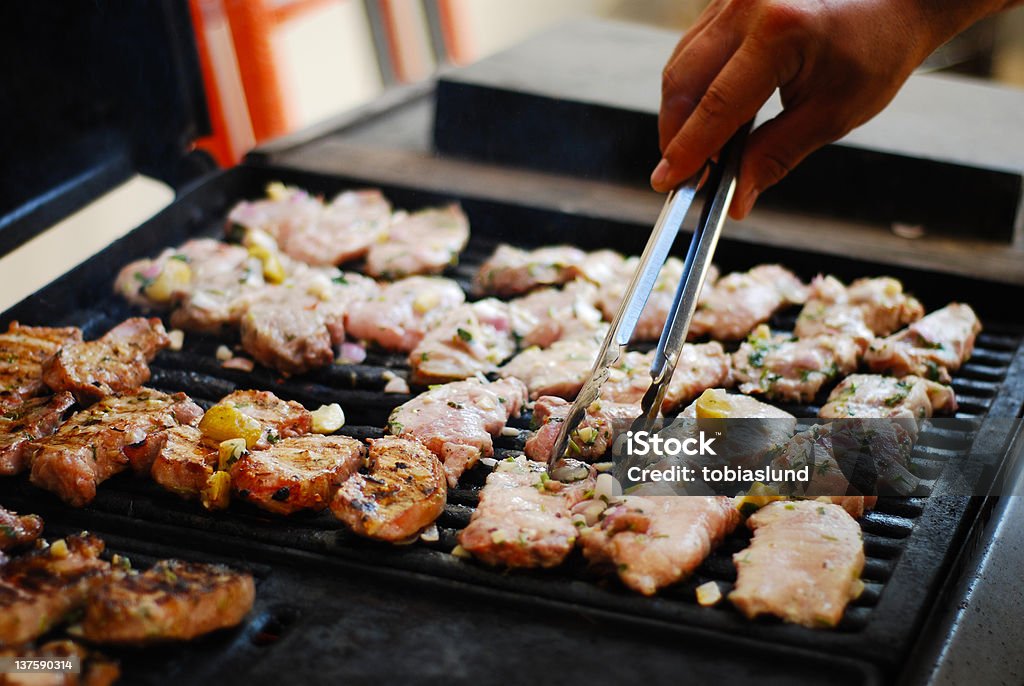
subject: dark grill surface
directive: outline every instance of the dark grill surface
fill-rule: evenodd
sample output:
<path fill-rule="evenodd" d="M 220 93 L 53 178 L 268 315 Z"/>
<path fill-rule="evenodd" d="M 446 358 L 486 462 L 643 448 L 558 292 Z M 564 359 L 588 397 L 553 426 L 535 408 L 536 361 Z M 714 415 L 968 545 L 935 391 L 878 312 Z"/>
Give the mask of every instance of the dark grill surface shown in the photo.
<path fill-rule="evenodd" d="M 968 452 L 989 416 L 1015 417 L 1021 405 L 1021 327 L 985 320 L 973 356 L 952 382 L 960 407 L 954 419 L 922 433 L 913 453 L 914 472 L 925 481 L 913 498 L 884 498 L 862 521 L 867 561 L 863 575 L 866 588 L 835 631 L 813 631 L 772 621 L 748 622 L 724 602 L 713 608 L 697 607 L 693 589 L 709 580 L 718 581 L 726 593 L 736 577 L 730 556 L 749 543 L 745 527 L 729 537 L 689 580 L 647 599 L 624 590 L 616 581 L 593 576 L 577 555 L 563 568 L 544 572 L 502 573 L 450 556 L 458 531 L 468 523 L 488 469 L 483 464 L 467 474 L 459 488 L 450 491 L 446 510 L 438 522 L 440 541 L 395 547 L 362 540 L 347 532 L 329 513 L 275 517 L 240 502 L 224 513 L 208 514 L 196 503 L 181 500 L 149 482 L 122 475 L 102 485 L 94 504 L 73 512 L 22 478 L 0 481 L 0 502 L 55 518 L 66 527 L 88 527 L 125 535 L 122 548 L 159 542 L 177 551 L 228 546 L 244 564 L 282 560 L 328 568 L 334 564 L 366 566 L 423 574 L 450 589 L 453 582 L 510 594 L 514 603 L 548 602 L 583 612 L 609 613 L 620 621 L 644 620 L 702 635 L 717 635 L 733 641 L 752 640 L 792 658 L 781 646 L 818 651 L 875 664 L 890 677 L 906 659 L 921 626 L 955 567 L 957 555 L 975 532 L 975 521 L 984 506 L 980 498 L 928 495 L 943 492 L 944 465 Z M 76 324 L 92 338 L 134 312 L 109 294 L 114 273 L 123 263 L 200 234 L 217 232 L 226 209 L 237 199 L 259 195 L 265 181 L 281 179 L 323 192 L 336 192 L 352 181 L 286 172 L 241 168 L 207 182 L 140 229 L 131 244 L 123 241 L 4 316 L 38 324 Z M 390 374 L 406 375 L 404 356 L 371 352 L 364 364 L 337 366 L 303 377 L 287 379 L 260 367 L 250 374 L 222 369 L 213 352 L 224 340 L 187 334 L 183 351 L 163 351 L 153 365 L 152 386 L 165 391 L 184 391 L 205 407 L 237 388 L 262 388 L 315 409 L 320 403 L 341 402 L 349 422 L 342 432 L 361 438 L 380 436 L 389 411 L 410 396 L 381 392 Z M 645 238 L 641 229 L 610 226 L 591 231 L 592 223 L 580 218 L 557 238 L 542 224 L 511 232 L 492 207 L 463 198 L 474 228 L 473 241 L 452 275 L 467 287 L 475 267 L 493 250 L 497 235 L 522 244 L 563 241 L 636 252 Z M 968 281 L 928 290 L 935 282 L 929 275 L 895 273 L 933 309 L 956 297 L 973 305 L 985 295 Z M 256 616 L 241 632 L 247 636 L 284 631 L 295 619 L 293 611 L 271 612 L 276 585 L 265 582 L 271 568 L 263 564 Z M 722 266 L 730 270 L 776 259 L 810 279 L 818 267 L 810 254 L 762 252 L 738 257 L 723 241 Z M 498 460 L 522 448 L 529 417 L 512 420 L 521 435 L 495 439 Z M 439 202 L 443 198 L 384 188 L 397 206 L 409 208 Z M 867 265 L 853 263 L 830 270 L 844 278 L 887 272 Z M 509 221 L 544 221 L 527 208 L 500 208 Z M 785 408 L 803 419 L 816 417 L 817 405 Z M 771 324 L 779 329 L 791 328 L 795 312 L 786 313 Z M 566 221 L 558 215 L 546 219 L 548 226 Z M 236 654 L 240 649 L 226 644 L 220 648 Z"/>

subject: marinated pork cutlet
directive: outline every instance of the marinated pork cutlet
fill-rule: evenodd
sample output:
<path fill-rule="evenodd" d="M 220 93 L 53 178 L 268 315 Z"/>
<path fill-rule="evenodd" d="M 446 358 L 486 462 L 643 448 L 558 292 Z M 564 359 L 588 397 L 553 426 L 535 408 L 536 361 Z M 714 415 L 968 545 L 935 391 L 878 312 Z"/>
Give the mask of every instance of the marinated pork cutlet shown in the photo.
<path fill-rule="evenodd" d="M 205 436 L 199 429 L 189 425 L 180 425 L 169 428 L 153 439 L 162 442 L 148 473 L 153 481 L 172 493 L 187 499 L 199 498 L 208 481 L 216 470 L 219 458 L 219 443 Z"/>
<path fill-rule="evenodd" d="M 233 297 L 246 291 L 242 286 L 262 286 L 263 280 L 259 260 L 251 256 L 246 248 L 206 237 L 188 241 L 177 247 L 166 249 L 154 258 L 144 258 L 130 263 L 121 269 L 115 281 L 114 291 L 133 304 L 144 308 L 160 310 L 169 309 L 187 302 L 195 292 L 198 296 L 195 318 L 200 325 L 192 328 L 205 328 L 205 325 L 219 326 L 217 310 L 227 306 Z M 248 271 L 255 271 L 254 278 L 248 278 Z M 210 301 L 208 309 L 203 307 L 204 301 Z"/>
<path fill-rule="evenodd" d="M 99 558 L 104 549 L 104 543 L 96 536 L 84 533 L 66 538 L 12 559 L 0 569 L 0 647 L 17 646 L 32 640 L 64 621 L 70 614 L 84 606 L 89 596 L 99 588 L 109 583 L 114 573 L 109 563 Z"/>
<path fill-rule="evenodd" d="M 566 399 L 573 399 L 578 394 L 591 370 L 602 342 L 596 337 L 576 338 L 557 341 L 547 348 L 532 346 L 519 353 L 498 370 L 499 375 L 505 378 L 514 377 L 523 381 L 529 390 L 532 401 L 542 396 L 555 396 Z"/>
<path fill-rule="evenodd" d="M 844 335 L 823 335 L 805 339 L 794 339 L 787 334 L 772 335 L 767 325 L 760 325 L 732 356 L 733 374 L 742 393 L 761 395 L 780 402 L 806 403 L 812 402 L 824 386 L 855 371 L 857 367 L 858 348 L 854 339 Z"/>
<path fill-rule="evenodd" d="M 305 435 L 312 431 L 312 414 L 302 405 L 295 401 L 285 401 L 269 391 L 251 390 L 240 390 L 231 393 L 220 400 L 217 405 L 227 406 L 236 409 L 245 415 L 257 420 L 263 427 L 263 432 L 254 447 L 259 450 L 268 447 L 279 439 Z"/>
<path fill-rule="evenodd" d="M 599 400 L 588 408 L 579 426 L 570 436 L 567 449 L 569 457 L 586 461 L 593 461 L 604 455 L 612 446 L 617 430 L 627 426 L 640 415 L 640 405 L 629 403 L 625 404 Z M 538 428 L 529 436 L 524 447 L 525 454 L 531 459 L 547 463 L 554 449 L 562 424 L 573 404 L 560 398 L 544 396 L 535 401 L 533 412 L 533 425 Z"/>
<path fill-rule="evenodd" d="M 596 286 L 586 281 L 578 280 L 568 283 L 563 289 L 543 288 L 510 302 L 511 306 L 530 314 L 535 321 L 522 332 L 521 338 L 524 345 L 547 347 L 559 340 L 584 337 L 589 338 L 602 335 L 605 328 L 602 324 L 601 313 L 595 306 L 598 291 Z"/>
<path fill-rule="evenodd" d="M 862 418 L 893 418 L 922 419 L 932 417 L 934 413 L 953 414 L 957 408 L 955 393 L 951 387 L 911 375 L 899 378 L 868 374 L 854 374 L 843 380 L 830 394 L 827 402 L 819 412 L 819 417 L 832 419 L 853 417 Z"/>
<path fill-rule="evenodd" d="M 747 272 L 730 273 L 716 282 L 712 288 L 705 288 L 693 317 L 689 333 L 691 338 L 707 335 L 716 340 L 738 340 L 747 336 L 757 325 L 767 321 L 774 313 L 789 305 L 803 303 L 807 297 L 806 287 L 795 275 L 778 265 L 760 265 Z"/>
<path fill-rule="evenodd" d="M 236 225 L 265 232 L 275 239 L 281 250 L 290 257 L 311 265 L 324 266 L 336 265 L 364 256 L 370 247 L 385 236 L 391 217 L 390 202 L 377 190 L 356 190 L 343 192 L 327 204 L 301 190 L 276 184 L 268 188 L 268 199 L 240 203 L 233 208 L 228 217 L 229 228 Z"/>
<path fill-rule="evenodd" d="M 511 568 L 548 568 L 560 565 L 571 552 L 576 542 L 578 531 L 572 520 L 571 508 L 594 490 L 595 476 L 593 469 L 589 469 L 587 477 L 578 481 L 565 483 L 547 478 L 547 463 L 530 461 L 521 456 L 500 461 L 488 476 L 477 506 L 469 523 L 458 535 L 460 546 L 478 560 L 488 565 Z"/>
<path fill-rule="evenodd" d="M 795 329 L 795 335 L 802 338 L 825 334 L 845 334 L 854 338 L 863 352 L 875 337 L 888 335 L 897 329 L 921 318 L 924 314 L 923 305 L 913 297 L 903 292 L 902 284 L 897 280 L 889 277 L 867 278 L 857 280 L 847 288 L 835 277 L 818 275 L 809 286 L 807 301 L 798 318 Z"/>
<path fill-rule="evenodd" d="M 109 395 L 133 391 L 150 379 L 149 364 L 160 350 L 169 346 L 170 340 L 160 320 L 137 317 L 127 319 L 96 340 L 69 344 L 61 347 L 43 366 L 42 377 L 47 386 L 56 393 L 70 391 L 81 404 L 89 404 Z"/>
<path fill-rule="evenodd" d="M 724 538 L 736 528 L 740 518 L 730 498 L 719 496 L 629 496 L 605 511 L 600 522 L 593 527 L 582 530 L 580 540 L 584 555 L 594 567 L 616 570 L 621 581 L 632 590 L 648 596 L 689 576 Z"/>
<path fill-rule="evenodd" d="M 479 296 L 513 297 L 523 295 L 541 286 L 554 286 L 570 282 L 579 275 L 579 267 L 587 260 L 587 253 L 580 249 L 569 245 L 547 246 L 531 250 L 526 250 L 502 243 L 481 266 L 474 278 L 472 292 Z"/>
<path fill-rule="evenodd" d="M 662 413 L 669 414 L 676 411 L 680 406 L 693 400 L 706 389 L 731 386 L 732 380 L 730 359 L 718 341 L 702 344 L 684 344 L 679 354 L 679 359 L 662 404 Z M 639 404 L 651 383 L 650 369 L 654 359 L 654 351 L 648 353 L 626 352 L 612 368 L 609 378 L 601 390 L 601 399 L 614 403 Z"/>
<path fill-rule="evenodd" d="M 847 289 L 847 301 L 863 310 L 868 327 L 877 335 L 886 336 L 907 325 L 922 318 L 925 314 L 923 306 L 917 299 L 903 291 L 902 283 L 892 277 L 877 277 L 856 279 Z"/>
<path fill-rule="evenodd" d="M 746 395 L 730 394 L 724 389 L 709 389 L 688 406 L 678 415 L 682 419 L 774 419 L 785 420 L 792 430 L 796 425 L 795 417 L 790 413 Z"/>
<path fill-rule="evenodd" d="M 911 473 L 911 456 L 914 434 L 900 421 L 840 419 L 823 425 L 815 425 L 797 434 L 769 454 L 771 468 L 798 470 L 806 466 L 810 475 L 809 481 L 771 484 L 781 495 L 812 498 L 823 496 L 833 498 L 845 496 L 912 495 L 917 488 L 920 480 Z"/>
<path fill-rule="evenodd" d="M 171 395 L 145 388 L 131 394 L 109 397 L 75 414 L 52 435 L 31 442 L 31 480 L 33 484 L 50 491 L 72 506 L 83 506 L 92 500 L 100 483 L 131 466 L 137 473 L 147 474 L 164 441 L 164 431 L 180 425 L 196 425 L 204 412 L 183 393 Z"/>
<path fill-rule="evenodd" d="M 195 427 L 184 425 L 171 428 L 165 432 L 164 441 L 153 462 L 150 475 L 162 487 L 184 498 L 199 498 L 219 464 L 219 441 L 205 435 Z M 312 414 L 299 403 L 281 399 L 269 391 L 241 390 L 232 393 L 220 400 L 209 412 L 216 413 L 218 409 L 229 408 L 258 421 L 258 434 L 252 441 L 252 450 L 264 450 L 281 439 L 308 434 L 312 428 Z M 219 440 L 227 440 L 219 435 Z"/>
<path fill-rule="evenodd" d="M 24 546 L 35 541 L 41 535 L 43 528 L 43 520 L 36 515 L 19 515 L 0 506 L 0 553 Z"/>
<path fill-rule="evenodd" d="M 699 436 L 700 431 L 710 434 L 720 433 L 715 442 L 716 455 L 699 455 L 685 458 L 687 466 L 719 467 L 724 466 L 751 468 L 763 466 L 766 452 L 786 442 L 793 436 L 798 421 L 792 414 L 748 396 L 728 393 L 725 389 L 709 389 L 680 413 L 677 418 L 660 431 L 662 438 L 675 438 L 682 440 Z M 670 460 L 669 465 L 680 461 Z"/>
<path fill-rule="evenodd" d="M 521 380 L 511 378 L 490 382 L 473 379 L 436 386 L 398 407 L 390 415 L 387 428 L 388 434 L 419 441 L 443 462 L 449 488 L 455 488 L 463 472 L 473 467 L 481 457 L 490 457 L 494 453 L 492 437 L 499 435 L 510 417 L 517 416 L 527 400 L 527 391 Z"/>
<path fill-rule="evenodd" d="M 136 305 L 156 309 L 173 308 L 169 321 L 173 327 L 195 332 L 218 333 L 223 329 L 236 326 L 246 306 L 246 299 L 265 286 L 262 263 L 244 247 L 210 239 L 194 239 L 176 248 L 167 249 L 156 258 L 136 261 L 123 268 L 115 281 L 115 291 Z"/>
<path fill-rule="evenodd" d="M 426 334 L 409 355 L 413 383 L 424 385 L 460 380 L 476 375 L 497 372 L 499 365 L 515 353 L 517 345 L 517 335 L 531 327 L 532 316 L 493 298 L 461 305 L 447 312 Z"/>
<path fill-rule="evenodd" d="M 96 590 L 89 598 L 81 625 L 82 635 L 89 642 L 103 644 L 142 644 L 170 641 L 187 641 L 216 630 L 238 626 L 252 609 L 255 593 L 254 581 L 251 574 L 239 572 L 224 566 L 174 560 L 162 560 L 145 572 L 128 574 Z"/>
<path fill-rule="evenodd" d="M 831 628 L 839 623 L 848 602 L 859 595 L 864 585 L 859 580 L 865 561 L 860 526 L 846 511 L 838 505 L 813 501 L 777 502 L 766 505 L 747 520 L 747 525 L 755 533 L 750 547 L 735 554 L 733 558 L 738 574 L 736 585 L 728 597 L 740 611 L 751 619 L 763 614 L 775 615 L 788 622 L 811 628 Z"/>
<path fill-rule="evenodd" d="M 332 513 L 358 535 L 379 540 L 395 542 L 408 540 L 435 521 L 444 509 L 447 493 L 447 483 L 443 466 L 434 454 L 419 442 L 389 436 L 379 439 L 371 439 L 365 473 L 356 473 L 343 483 L 330 504 Z"/>
<path fill-rule="evenodd" d="M 286 375 L 300 374 L 332 364 L 335 358 L 334 349 L 345 340 L 345 315 L 350 304 L 370 297 L 378 291 L 375 282 L 361 275 L 323 268 L 299 267 L 284 283 L 265 287 L 250 299 L 245 313 L 240 319 L 241 346 L 257 361 Z"/>
<path fill-rule="evenodd" d="M 346 314 L 346 329 L 350 337 L 374 343 L 388 350 L 407 353 L 414 349 L 429 328 L 450 309 L 462 304 L 465 300 L 465 294 L 457 283 L 449 279 L 440 277 L 409 277 L 384 286 L 373 297 L 352 303 Z"/>
<path fill-rule="evenodd" d="M 437 274 L 458 263 L 459 256 L 469 240 L 469 221 L 457 203 L 446 207 L 425 209 L 409 214 L 396 215 L 387 231 L 387 238 L 373 243 L 369 248 L 366 260 L 365 272 L 369 275 L 390 280 L 416 275 Z"/>
<path fill-rule="evenodd" d="M 35 440 L 54 433 L 62 422 L 69 409 L 74 403 L 74 397 L 66 391 L 53 396 L 0 402 L 0 475 L 12 475 L 20 473 L 29 467 L 30 441 Z"/>
<path fill-rule="evenodd" d="M 82 342 L 82 332 L 76 327 L 53 328 L 24 326 L 12 321 L 6 333 L 0 335 L 0 398 L 29 397 L 42 394 L 46 389 L 42 376 L 42 365 L 54 355 L 64 346 Z"/>
<path fill-rule="evenodd" d="M 246 452 L 230 468 L 233 492 L 241 498 L 265 510 L 280 514 L 288 514 L 305 509 L 319 511 L 328 507 L 338 487 L 360 468 L 366 455 L 366 448 L 359 440 L 344 436 L 311 434 L 303 436 L 281 439 L 267 449 Z"/>
<path fill-rule="evenodd" d="M 953 303 L 941 309 L 931 313 L 899 332 L 886 338 L 875 340 L 869 347 L 864 358 L 871 371 L 899 376 L 913 374 L 930 380 L 949 384 L 952 374 L 972 355 L 975 338 L 981 330 L 981 324 L 971 308 L 966 304 Z"/>
<path fill-rule="evenodd" d="M 669 257 L 661 270 L 634 331 L 633 341 L 658 341 L 672 307 L 675 294 L 683 273 L 683 262 L 677 258 Z M 615 276 L 601 283 L 598 305 L 607 320 L 613 319 L 621 303 L 629 282 L 639 265 L 639 258 L 629 257 L 616 271 Z M 698 299 L 698 309 L 706 299 L 718 277 L 718 269 L 712 265 L 706 278 L 704 287 Z"/>

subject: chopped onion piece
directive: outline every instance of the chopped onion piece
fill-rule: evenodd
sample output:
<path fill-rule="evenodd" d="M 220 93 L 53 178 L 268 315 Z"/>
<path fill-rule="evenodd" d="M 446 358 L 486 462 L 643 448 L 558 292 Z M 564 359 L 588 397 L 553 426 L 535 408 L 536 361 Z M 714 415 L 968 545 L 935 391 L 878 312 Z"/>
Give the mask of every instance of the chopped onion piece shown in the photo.
<path fill-rule="evenodd" d="M 597 476 L 595 488 L 595 498 L 607 501 L 622 494 L 622 490 L 621 486 L 615 478 L 610 473 L 602 473 Z"/>
<path fill-rule="evenodd" d="M 407 382 L 403 377 L 397 376 L 393 376 L 393 378 L 389 379 L 385 385 L 383 391 L 386 393 L 393 393 L 406 394 L 410 393 L 410 388 Z"/>
<path fill-rule="evenodd" d="M 718 603 L 723 597 L 717 582 L 713 581 L 709 581 L 697 587 L 696 592 L 697 603 L 703 607 L 709 607 Z"/>
<path fill-rule="evenodd" d="M 247 372 L 253 371 L 254 367 L 254 362 L 250 359 L 242 357 L 233 357 L 222 362 L 221 367 L 227 369 L 232 369 Z"/>
<path fill-rule="evenodd" d="M 179 351 L 183 348 L 185 335 L 184 331 L 178 329 L 174 329 L 168 332 L 169 345 L 169 349 L 173 351 Z"/>
<path fill-rule="evenodd" d="M 467 559 L 471 558 L 471 554 L 464 548 L 459 543 L 450 553 L 455 557 L 463 559 Z"/>
<path fill-rule="evenodd" d="M 339 346 L 339 354 L 335 362 L 342 364 L 359 364 L 366 360 L 367 354 L 366 349 L 362 346 L 355 343 L 345 342 Z"/>
<path fill-rule="evenodd" d="M 487 467 L 492 468 L 498 463 L 498 460 L 492 457 L 485 458 L 480 458 L 479 462 Z"/>
<path fill-rule="evenodd" d="M 312 419 L 312 432 L 320 434 L 332 434 L 341 428 L 345 423 L 345 415 L 340 405 L 336 403 L 328 405 L 323 405 L 311 413 Z"/>
<path fill-rule="evenodd" d="M 503 427 L 501 431 L 501 436 L 508 437 L 518 437 L 520 433 L 518 429 L 511 427 Z"/>
<path fill-rule="evenodd" d="M 440 537 L 438 528 L 437 528 L 436 524 L 432 524 L 424 530 L 420 535 L 421 540 L 429 543 L 438 542 Z"/>
<path fill-rule="evenodd" d="M 229 347 L 225 345 L 220 345 L 217 349 L 215 354 L 218 361 L 224 362 L 234 357 L 233 353 Z"/>

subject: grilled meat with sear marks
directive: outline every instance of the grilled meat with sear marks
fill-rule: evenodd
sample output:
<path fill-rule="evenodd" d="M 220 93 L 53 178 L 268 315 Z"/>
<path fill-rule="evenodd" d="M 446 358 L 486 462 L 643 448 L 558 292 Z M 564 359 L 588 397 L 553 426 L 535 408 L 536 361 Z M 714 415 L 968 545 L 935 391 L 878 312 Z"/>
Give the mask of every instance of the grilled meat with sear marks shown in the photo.
<path fill-rule="evenodd" d="M 0 552 L 8 551 L 32 543 L 41 535 L 43 528 L 43 521 L 38 515 L 19 515 L 0 506 Z"/>
<path fill-rule="evenodd" d="M 12 321 L 6 333 L 0 335 L 0 396 L 30 397 L 43 393 L 46 388 L 42 376 L 42 368 L 44 363 L 55 355 L 61 347 L 82 342 L 82 332 L 76 327 L 57 328 L 24 326 Z"/>
<path fill-rule="evenodd" d="M 71 394 L 66 391 L 53 396 L 23 400 L 10 400 L 6 402 L 0 402 L 0 475 L 13 475 L 28 469 L 31 452 L 30 441 L 53 434 L 63 421 L 68 410 L 75 402 Z"/>
<path fill-rule="evenodd" d="M 343 436 L 311 435 L 282 439 L 266 450 L 254 450 L 243 455 L 230 468 L 233 489 L 238 496 L 268 511 L 287 515 L 303 509 L 321 510 L 327 507 L 339 486 L 363 464 L 367 449 L 359 440 Z"/>
<path fill-rule="evenodd" d="M 162 444 L 152 464 L 150 471 L 151 478 L 162 487 L 184 498 L 197 498 L 216 469 L 219 457 L 218 443 L 206 438 L 199 429 L 189 425 L 179 425 L 163 431 Z"/>
<path fill-rule="evenodd" d="M 83 637 L 92 643 L 111 644 L 139 644 L 167 641 L 186 641 L 219 629 L 234 627 L 243 621 L 253 606 L 255 587 L 252 575 L 236 571 L 224 566 L 163 559 L 145 572 L 129 574 L 96 590 L 89 599 L 81 626 Z"/>
<path fill-rule="evenodd" d="M 285 401 L 269 391 L 249 390 L 236 391 L 221 399 L 217 404 L 229 406 L 258 421 L 264 426 L 264 432 L 255 447 L 259 449 L 267 447 L 280 438 L 288 438 L 308 434 L 312 429 L 312 414 L 302 405 L 295 401 Z"/>
<path fill-rule="evenodd" d="M 150 377 L 149 363 L 159 351 L 171 343 L 160 319 L 131 318 L 116 326 L 98 340 L 65 345 L 43 365 L 43 381 L 55 392 L 70 391 L 80 403 L 87 404 L 116 393 L 129 392 L 142 386 Z"/>
<path fill-rule="evenodd" d="M 444 510 L 447 492 L 447 483 L 443 467 L 435 455 L 419 442 L 393 437 L 371 440 L 366 473 L 357 473 L 350 477 L 336 493 L 330 507 L 333 514 L 357 534 L 370 538 L 392 542 L 407 540 L 432 523 Z"/>
<path fill-rule="evenodd" d="M 45 633 L 66 619 L 69 614 L 85 605 L 87 599 L 96 589 L 109 582 L 113 571 L 109 563 L 99 558 L 104 549 L 104 543 L 98 537 L 85 533 L 67 538 L 13 559 L 0 568 L 0 647 L 20 645 Z"/>
<path fill-rule="evenodd" d="M 139 473 L 147 474 L 164 441 L 164 431 L 182 424 L 196 425 L 203 411 L 183 393 L 168 395 L 150 389 L 142 389 L 133 394 L 109 397 L 74 415 L 52 435 L 31 442 L 31 480 L 35 485 L 53 492 L 72 506 L 83 506 L 95 497 L 97 487 L 101 482 L 131 466 Z"/>

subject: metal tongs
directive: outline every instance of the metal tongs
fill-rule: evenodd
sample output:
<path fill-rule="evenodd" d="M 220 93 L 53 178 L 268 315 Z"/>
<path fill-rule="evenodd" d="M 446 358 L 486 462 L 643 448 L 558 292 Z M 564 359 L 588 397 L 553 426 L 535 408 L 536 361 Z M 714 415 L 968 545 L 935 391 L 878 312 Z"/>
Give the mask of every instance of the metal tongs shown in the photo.
<path fill-rule="evenodd" d="M 685 259 L 682 277 L 676 291 L 672 307 L 659 340 L 651 370 L 652 382 L 641 402 L 641 414 L 633 425 L 634 431 L 651 430 L 654 426 L 684 343 L 700 292 L 703 286 L 733 194 L 743 145 L 751 126 L 749 122 L 737 131 L 722 149 L 716 164 L 709 163 L 691 178 L 669 193 L 661 212 L 597 357 L 589 379 L 579 393 L 561 427 L 548 462 L 548 472 L 555 479 L 570 446 L 570 440 L 584 418 L 587 410 L 599 398 L 601 388 L 631 339 L 636 325 L 687 214 L 695 199 L 702 178 L 711 166 L 706 183 L 707 197 Z"/>

